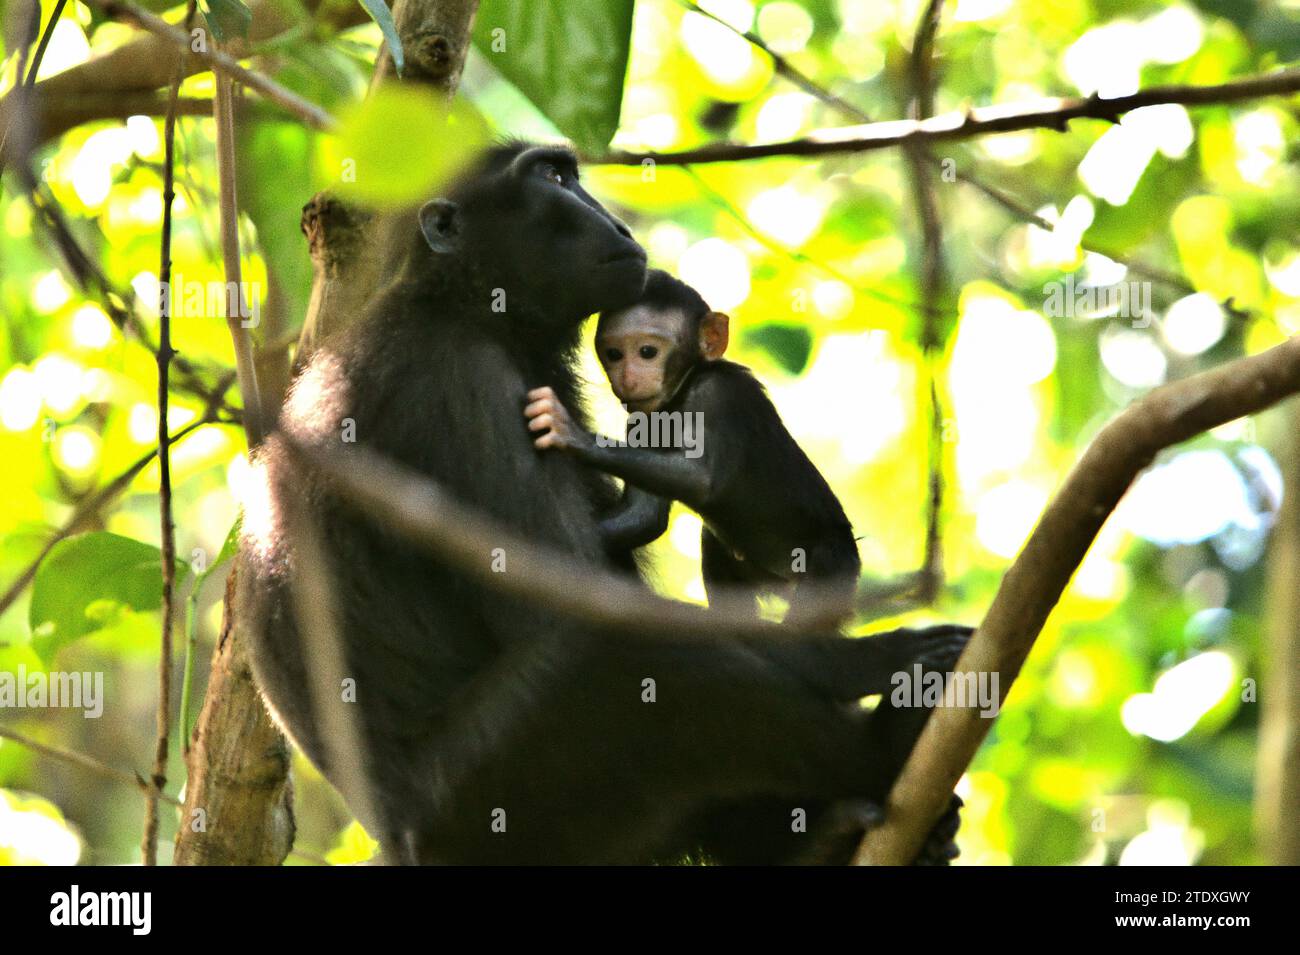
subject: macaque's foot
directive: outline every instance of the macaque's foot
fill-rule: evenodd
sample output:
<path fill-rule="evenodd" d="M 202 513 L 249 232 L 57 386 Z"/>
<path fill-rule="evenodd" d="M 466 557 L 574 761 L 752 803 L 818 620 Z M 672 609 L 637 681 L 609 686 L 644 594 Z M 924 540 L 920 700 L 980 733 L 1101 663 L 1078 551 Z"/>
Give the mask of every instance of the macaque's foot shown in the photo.
<path fill-rule="evenodd" d="M 882 805 L 868 800 L 845 800 L 834 804 L 818 822 L 815 842 L 811 848 L 800 854 L 794 863 L 805 865 L 845 865 L 850 863 L 864 835 L 883 821 L 885 814 Z M 954 794 L 948 808 L 932 828 L 912 865 L 923 866 L 947 866 L 960 852 L 955 840 L 960 824 L 961 799 Z"/>
<path fill-rule="evenodd" d="M 961 853 L 955 840 L 960 826 L 960 811 L 964 802 L 954 793 L 946 811 L 933 826 L 916 858 L 912 865 L 947 865 Z"/>
<path fill-rule="evenodd" d="M 956 625 L 947 625 L 927 628 L 916 633 L 914 645 L 916 649 L 913 663 L 920 663 L 925 670 L 933 670 L 947 672 L 951 671 L 968 643 L 973 632 L 972 628 Z"/>

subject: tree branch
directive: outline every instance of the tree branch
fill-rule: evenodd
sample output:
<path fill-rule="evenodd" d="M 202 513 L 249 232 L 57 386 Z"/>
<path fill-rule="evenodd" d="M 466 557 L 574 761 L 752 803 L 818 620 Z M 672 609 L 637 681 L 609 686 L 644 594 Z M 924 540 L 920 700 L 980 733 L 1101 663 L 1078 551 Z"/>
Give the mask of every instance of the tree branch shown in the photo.
<path fill-rule="evenodd" d="M 922 256 L 920 274 L 922 330 L 920 338 L 927 379 L 930 405 L 927 518 L 923 565 L 918 574 L 920 596 L 924 603 L 933 601 L 942 586 L 942 528 L 944 444 L 943 440 L 944 414 L 939 395 L 938 378 L 939 351 L 944 335 L 940 327 L 941 305 L 948 298 L 947 273 L 943 250 L 943 228 L 932 176 L 937 164 L 923 144 L 914 143 L 905 146 L 904 153 L 910 170 L 917 213 L 921 226 Z M 916 118 L 924 120 L 932 113 L 934 100 L 932 61 L 934 40 L 938 32 L 944 0 L 930 0 L 921 16 L 913 43 L 911 66 L 913 109 Z"/>
<path fill-rule="evenodd" d="M 1300 828 L 1295 824 L 1300 815 L 1300 585 L 1300 453 L 1300 402 L 1291 402 L 1283 419 L 1287 425 L 1286 444 L 1282 458 L 1284 494 L 1269 549 L 1267 606 L 1262 653 L 1268 688 L 1260 697 L 1259 739 L 1256 757 L 1256 816 L 1257 844 L 1264 859 L 1271 865 L 1300 865 Z"/>
<path fill-rule="evenodd" d="M 865 111 L 831 91 L 794 66 L 787 58 L 774 50 L 757 35 L 749 31 L 742 31 L 723 18 L 701 7 L 692 0 L 679 0 L 680 4 L 688 10 L 721 25 L 747 41 L 768 56 L 772 61 L 774 72 L 792 84 L 828 106 L 861 123 L 870 122 L 870 117 Z"/>
<path fill-rule="evenodd" d="M 1125 410 L 1100 431 L 1050 503 L 1019 556 L 1010 567 L 987 614 L 956 666 L 957 679 L 966 674 L 999 674 L 999 702 L 1004 701 L 1040 631 L 1100 529 L 1134 479 L 1161 450 L 1237 418 L 1257 412 L 1300 391 L 1300 336 L 1260 354 L 1243 358 L 1155 390 Z M 859 864 L 902 864 L 913 858 L 929 828 L 948 804 L 950 794 L 993 723 L 972 706 L 936 708 L 889 797 L 883 825 L 868 832 L 856 860 Z"/>
<path fill-rule="evenodd" d="M 34 132 L 34 143 L 41 144 L 86 121 L 139 114 L 163 115 L 167 100 L 154 92 L 169 86 L 174 68 L 185 52 L 170 38 L 143 32 L 127 42 L 74 67 L 38 82 L 34 91 L 41 108 Z M 260 42 L 280 36 L 288 30 L 309 27 L 339 31 L 368 21 L 367 15 L 359 3 L 333 3 L 320 0 L 302 0 L 301 4 L 286 4 L 281 0 L 254 0 L 248 5 L 253 14 L 248 40 L 232 40 L 227 52 L 238 58 L 251 54 Z M 0 100 L 0 128 L 7 126 L 18 102 L 19 89 Z M 200 109 L 200 102 L 183 97 L 178 106 L 180 115 L 209 115 L 210 107 Z M 185 64 L 186 76 L 208 69 L 201 60 L 189 56 Z M 305 24 L 297 14 L 301 5 L 313 18 Z"/>
<path fill-rule="evenodd" d="M 37 753 L 90 771 L 97 774 L 131 786 L 147 794 L 151 791 L 150 785 L 139 773 L 116 768 L 85 754 L 49 745 L 4 726 L 0 726 L 0 739 L 7 739 Z M 180 801 L 166 793 L 158 793 L 157 798 L 173 806 L 180 806 Z"/>
<path fill-rule="evenodd" d="M 234 350 L 236 375 L 244 405 L 243 423 L 250 449 L 261 443 L 267 426 L 259 388 L 249 326 L 244 323 L 251 314 L 243 286 L 238 227 L 237 182 L 235 156 L 232 82 L 227 75 L 216 75 L 213 104 L 220 197 L 220 220 L 222 252 L 226 282 L 226 319 Z"/>
<path fill-rule="evenodd" d="M 669 152 L 643 152 L 615 151 L 586 160 L 596 164 L 640 165 L 648 159 L 659 165 L 675 165 L 741 161 L 783 156 L 815 156 L 863 152 L 914 144 L 924 145 L 964 140 L 1000 133 L 1033 129 L 1046 129 L 1064 132 L 1073 119 L 1094 119 L 1116 122 L 1123 114 L 1142 107 L 1161 104 L 1216 105 L 1280 95 L 1290 95 L 1300 91 L 1300 68 L 1292 68 L 1209 86 L 1166 85 L 1153 87 L 1126 96 L 1104 99 L 1096 95 L 1085 98 L 1057 98 L 1048 107 L 1039 103 L 1008 104 L 945 114 L 928 119 L 881 122 L 823 130 L 795 140 L 762 144 L 715 143 L 691 149 Z"/>
<path fill-rule="evenodd" d="M 701 8 L 690 0 L 678 0 L 683 6 L 720 24 L 761 50 L 772 59 L 775 72 L 826 105 L 857 123 L 870 123 L 872 118 L 863 109 L 837 95 L 800 71 L 751 32 L 741 31 L 725 20 Z M 956 178 L 1019 219 L 1050 232 L 1055 228 L 1053 224 L 1003 190 L 991 186 L 976 174 L 956 170 Z M 1102 255 L 1123 266 L 1135 274 L 1167 286 L 1185 295 L 1198 291 L 1186 279 L 1091 243 L 1081 244 L 1084 250 Z M 931 44 L 938 25 L 937 20 L 928 38 L 918 35 L 913 44 L 912 71 L 914 88 L 932 83 L 926 66 L 918 75 L 915 52 L 919 44 Z M 1219 304 L 1234 315 L 1242 313 L 1228 300 Z M 927 153 L 927 161 L 933 166 L 941 165 L 941 160 Z M 921 115 L 933 114 L 933 102 L 927 104 Z M 827 268 L 820 263 L 809 262 L 815 266 Z"/>
<path fill-rule="evenodd" d="M 146 798 L 145 819 L 142 841 L 142 861 L 145 866 L 157 865 L 158 815 L 158 794 L 165 789 L 169 745 L 175 576 L 175 529 L 173 515 L 170 460 L 170 436 L 168 431 L 169 369 L 173 353 L 171 342 L 171 256 L 172 206 L 174 196 L 174 145 L 177 101 L 184 68 L 183 59 L 178 63 L 169 96 L 169 106 L 164 125 L 163 209 L 160 242 L 160 323 L 157 359 L 158 375 L 157 396 L 160 479 L 159 504 L 161 568 L 161 625 L 154 763 Z M 197 10 L 196 0 L 188 0 L 185 23 L 187 32 Z"/>
<path fill-rule="evenodd" d="M 143 322 L 135 311 L 135 290 L 122 291 L 115 288 L 99 264 L 80 244 L 73 233 L 57 200 L 36 178 L 29 164 L 27 155 L 23 155 L 16 171 L 21 178 L 29 201 L 40 223 L 50 234 L 59 250 L 65 267 L 84 294 L 95 297 L 119 332 L 128 338 L 135 338 L 157 358 L 158 349 L 150 340 Z M 195 365 L 180 355 L 174 355 L 173 364 L 182 379 L 177 385 L 209 406 L 214 405 L 233 417 L 241 417 L 241 411 L 226 404 L 224 395 L 229 382 L 211 388 L 203 382 Z"/>
<path fill-rule="evenodd" d="M 254 683 L 245 640 L 236 639 L 232 609 L 237 570 L 227 578 L 223 620 L 214 650 L 204 702 L 195 727 L 174 861 L 175 865 L 279 865 L 291 849 L 295 832 L 289 771 L 290 755 L 287 744 L 269 719 Z"/>
<path fill-rule="evenodd" d="M 4 726 L 0 724 L 0 739 L 5 739 L 40 755 L 84 769 L 95 774 L 133 787 L 143 792 L 149 791 L 149 783 L 138 773 L 116 768 L 84 753 L 52 746 Z M 329 862 L 317 855 L 301 850 L 293 850 L 290 854 L 318 865 L 329 866 Z M 181 801 L 168 793 L 160 793 L 157 799 L 171 806 L 182 807 Z"/>
<path fill-rule="evenodd" d="M 360 445 L 309 445 L 280 430 L 267 440 L 280 443 L 298 464 L 319 474 L 333 491 L 383 526 L 484 585 L 597 626 L 648 633 L 670 632 L 674 638 L 716 634 L 721 627 L 738 633 L 771 633 L 779 625 L 754 618 L 752 589 L 741 586 L 725 588 L 711 596 L 709 608 L 656 596 L 639 579 L 602 569 L 557 548 L 527 540 L 473 506 L 461 502 L 431 479 Z M 844 602 L 831 588 L 823 595 L 812 582 L 800 585 L 811 589 L 810 607 L 824 605 L 828 613 L 810 611 L 807 617 L 823 619 Z M 488 556 L 499 547 L 509 554 L 512 571 L 508 574 L 494 573 Z M 800 631 L 780 624 L 791 640 L 799 638 Z"/>
<path fill-rule="evenodd" d="M 190 34 L 125 0 L 83 0 L 89 5 L 99 9 L 112 19 L 125 21 L 168 41 L 174 46 L 190 51 L 195 59 L 222 76 L 237 79 L 244 85 L 315 128 L 328 131 L 335 127 L 335 120 L 328 112 L 265 76 L 242 66 L 234 57 L 220 50 L 194 50 Z"/>

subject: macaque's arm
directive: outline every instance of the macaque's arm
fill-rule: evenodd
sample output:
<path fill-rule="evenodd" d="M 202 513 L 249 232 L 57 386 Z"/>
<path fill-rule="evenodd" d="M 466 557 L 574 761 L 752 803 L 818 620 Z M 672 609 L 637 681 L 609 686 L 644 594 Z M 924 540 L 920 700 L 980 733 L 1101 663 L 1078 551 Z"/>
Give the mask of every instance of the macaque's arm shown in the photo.
<path fill-rule="evenodd" d="M 681 501 L 696 508 L 708 502 L 714 483 L 707 452 L 692 460 L 678 451 L 627 447 L 605 439 L 598 441 L 592 434 L 577 426 L 551 388 L 539 388 L 528 392 L 529 403 L 524 411 L 530 431 L 543 432 L 534 442 L 539 449 L 556 448 L 572 454 L 589 466 L 621 478 L 627 482 L 653 494 Z"/>
<path fill-rule="evenodd" d="M 667 530 L 671 501 L 628 484 L 619 506 L 611 515 L 600 522 L 599 528 L 606 551 L 615 553 L 643 546 L 659 538 Z"/>

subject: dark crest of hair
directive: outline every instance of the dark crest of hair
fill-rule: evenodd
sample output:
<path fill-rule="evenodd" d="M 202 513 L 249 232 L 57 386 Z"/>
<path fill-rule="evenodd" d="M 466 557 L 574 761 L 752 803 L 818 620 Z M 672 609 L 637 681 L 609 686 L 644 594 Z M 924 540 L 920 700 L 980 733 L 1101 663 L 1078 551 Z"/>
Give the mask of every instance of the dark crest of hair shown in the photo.
<path fill-rule="evenodd" d="M 648 271 L 646 286 L 637 303 L 663 309 L 675 308 L 680 309 L 692 319 L 698 319 L 710 311 L 708 304 L 695 289 L 663 270 L 656 269 Z"/>

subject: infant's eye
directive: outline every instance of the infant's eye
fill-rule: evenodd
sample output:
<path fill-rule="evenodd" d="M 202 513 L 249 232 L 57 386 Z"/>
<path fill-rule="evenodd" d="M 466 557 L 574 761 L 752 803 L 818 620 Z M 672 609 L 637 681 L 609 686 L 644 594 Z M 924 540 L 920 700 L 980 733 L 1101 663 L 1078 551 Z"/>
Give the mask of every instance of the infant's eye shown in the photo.
<path fill-rule="evenodd" d="M 641 358 L 645 360 L 651 360 L 655 358 L 659 352 L 659 349 L 655 346 L 649 345 L 641 346 L 639 353 Z"/>
<path fill-rule="evenodd" d="M 546 179 L 558 185 L 563 185 L 564 181 L 562 173 L 553 165 L 549 163 L 545 163 L 540 168 L 541 175 Z"/>
<path fill-rule="evenodd" d="M 609 362 L 614 363 L 620 361 L 623 357 L 623 353 L 618 349 L 611 348 L 606 350 L 606 358 Z"/>

